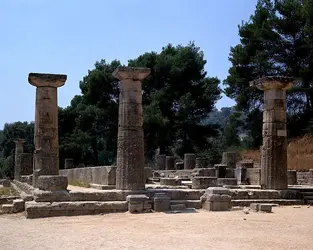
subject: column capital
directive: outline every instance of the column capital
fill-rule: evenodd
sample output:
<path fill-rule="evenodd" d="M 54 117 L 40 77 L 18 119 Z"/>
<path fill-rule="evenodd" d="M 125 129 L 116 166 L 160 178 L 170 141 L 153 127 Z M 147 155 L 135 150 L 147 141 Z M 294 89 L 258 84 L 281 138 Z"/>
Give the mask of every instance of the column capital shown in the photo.
<path fill-rule="evenodd" d="M 16 138 L 17 139 L 13 139 L 13 141 L 17 146 L 18 144 L 22 145 L 26 142 L 25 141 L 24 139 Z"/>
<path fill-rule="evenodd" d="M 265 76 L 267 77 L 263 77 L 250 82 L 250 86 L 253 87 L 255 87 L 261 90 L 271 90 L 278 89 L 285 90 L 291 88 L 295 80 L 293 77 L 273 76 Z"/>
<path fill-rule="evenodd" d="M 54 74 L 36 73 L 29 73 L 28 80 L 28 82 L 32 85 L 36 87 L 51 87 L 56 88 L 60 87 L 64 85 L 67 79 L 67 75 L 58 74 Z"/>
<path fill-rule="evenodd" d="M 127 79 L 135 81 L 141 81 L 147 77 L 150 73 L 152 71 L 148 68 L 131 67 L 127 67 L 121 66 L 122 67 L 118 67 L 112 74 L 114 77 L 122 81 L 123 80 L 127 80 Z"/>

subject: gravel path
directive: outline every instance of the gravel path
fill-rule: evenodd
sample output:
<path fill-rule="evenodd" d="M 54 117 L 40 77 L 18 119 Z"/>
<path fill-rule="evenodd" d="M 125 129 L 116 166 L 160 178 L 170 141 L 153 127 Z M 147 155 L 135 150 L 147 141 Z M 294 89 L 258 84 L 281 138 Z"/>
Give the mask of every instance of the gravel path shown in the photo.
<path fill-rule="evenodd" d="M 200 210 L 196 213 L 164 214 L 166 213 L 132 214 L 127 213 L 72 217 L 60 217 L 30 220 L 24 218 L 22 214 L 16 215 L 6 215 L 0 216 L 0 249 L 7 250 L 31 249 L 36 250 L 55 249 L 59 250 L 100 249 L 134 249 L 139 250 L 143 249 L 174 250 L 193 250 L 222 249 L 233 250 L 238 249 L 242 250 L 247 249 L 259 250 L 272 249 L 312 249 L 313 223 L 313 207 L 303 206 L 299 208 L 287 207 L 272 208 L 274 212 L 270 214 L 256 213 L 245 214 L 241 211 L 221 212 L 208 212 Z"/>

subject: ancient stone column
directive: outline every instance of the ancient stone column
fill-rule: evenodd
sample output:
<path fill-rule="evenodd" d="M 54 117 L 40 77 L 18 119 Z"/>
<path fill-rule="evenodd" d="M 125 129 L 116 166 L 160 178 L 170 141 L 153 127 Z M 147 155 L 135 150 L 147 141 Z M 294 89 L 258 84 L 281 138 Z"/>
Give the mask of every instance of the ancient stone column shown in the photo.
<path fill-rule="evenodd" d="M 74 168 L 74 160 L 70 158 L 66 158 L 68 159 L 65 159 L 65 164 L 64 168 L 66 169 L 70 169 Z"/>
<path fill-rule="evenodd" d="M 226 166 L 229 168 L 236 168 L 237 158 L 238 155 L 237 152 L 223 152 L 222 157 L 222 164 L 228 165 Z"/>
<path fill-rule="evenodd" d="M 157 170 L 165 170 L 166 166 L 166 155 L 158 155 L 157 154 L 156 159 Z"/>
<path fill-rule="evenodd" d="M 196 160 L 196 156 L 195 154 L 187 153 L 189 154 L 184 154 L 184 169 L 193 169 L 195 168 Z"/>
<path fill-rule="evenodd" d="M 34 142 L 35 146 L 34 161 L 34 170 L 41 175 L 59 175 L 58 130 L 58 116 L 57 93 L 57 88 L 63 86 L 67 78 L 67 75 L 51 74 L 30 73 L 28 79 L 30 84 L 36 87 L 35 119 L 35 129 Z"/>
<path fill-rule="evenodd" d="M 175 170 L 175 157 L 173 156 L 166 156 L 166 170 Z"/>
<path fill-rule="evenodd" d="M 251 82 L 251 86 L 254 86 L 261 90 L 264 90 L 264 100 L 263 123 L 263 129 L 262 134 L 263 138 L 263 142 L 261 154 L 261 187 L 267 189 L 276 189 L 281 190 L 287 188 L 287 142 L 286 119 L 286 90 L 292 86 L 293 78 L 281 77 L 265 77 Z"/>
<path fill-rule="evenodd" d="M 116 188 L 123 190 L 141 190 L 145 188 L 144 171 L 144 147 L 142 105 L 142 86 L 141 81 L 147 77 L 150 73 L 150 69 L 146 68 L 119 67 L 113 72 L 113 76 L 120 80 L 119 110 L 117 152 L 117 159 Z"/>
<path fill-rule="evenodd" d="M 22 168 L 21 155 L 23 152 L 23 145 L 25 141 L 26 140 L 20 139 L 16 139 L 14 140 L 15 144 L 15 162 L 14 175 L 14 179 L 20 181 L 21 173 Z"/>

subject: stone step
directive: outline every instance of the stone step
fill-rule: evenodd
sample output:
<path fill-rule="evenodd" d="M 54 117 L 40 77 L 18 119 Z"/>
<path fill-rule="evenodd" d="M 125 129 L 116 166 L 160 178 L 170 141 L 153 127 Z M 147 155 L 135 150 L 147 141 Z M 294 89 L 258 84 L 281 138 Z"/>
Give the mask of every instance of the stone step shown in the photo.
<path fill-rule="evenodd" d="M 1 208 L 2 213 L 7 214 L 13 213 L 13 204 L 3 204 Z"/>
<path fill-rule="evenodd" d="M 201 209 L 202 207 L 201 201 L 199 200 L 171 200 L 170 203 L 170 205 L 174 205 L 181 204 L 185 205 L 186 208 L 190 208 Z"/>
<path fill-rule="evenodd" d="M 116 201 L 102 202 L 94 201 L 72 202 L 51 202 L 53 203 L 45 202 L 37 202 L 31 201 L 25 203 L 26 217 L 31 219 L 36 218 L 63 216 L 91 215 L 104 213 L 119 212 L 124 212 L 128 211 L 127 201 Z"/>
<path fill-rule="evenodd" d="M 313 192 L 301 192 L 302 195 L 307 196 L 313 196 Z"/>
<path fill-rule="evenodd" d="M 269 204 L 288 205 L 301 205 L 304 203 L 303 200 L 297 200 L 279 199 L 246 199 L 242 200 L 231 200 L 232 206 L 250 206 L 251 203 L 261 203 Z"/>
<path fill-rule="evenodd" d="M 313 200 L 313 195 L 311 196 L 304 195 L 304 197 L 303 195 L 304 200 Z"/>
<path fill-rule="evenodd" d="M 186 205 L 184 204 L 173 204 L 175 205 L 170 205 L 170 210 L 173 211 L 178 211 L 185 210 L 186 209 Z"/>

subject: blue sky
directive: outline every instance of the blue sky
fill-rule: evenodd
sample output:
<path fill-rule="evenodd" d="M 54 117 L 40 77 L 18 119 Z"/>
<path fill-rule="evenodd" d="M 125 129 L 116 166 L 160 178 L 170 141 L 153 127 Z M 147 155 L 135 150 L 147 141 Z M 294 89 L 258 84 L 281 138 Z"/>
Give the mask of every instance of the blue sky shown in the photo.
<path fill-rule="evenodd" d="M 58 105 L 62 107 L 68 106 L 73 96 L 80 93 L 79 82 L 87 73 L 88 69 L 92 69 L 95 61 L 102 59 L 109 61 L 117 59 L 126 64 L 128 59 L 132 59 L 146 52 L 157 51 L 169 43 L 186 45 L 190 41 L 194 41 L 204 52 L 207 61 L 206 68 L 209 76 L 217 76 L 221 81 L 226 78 L 230 64 L 228 58 L 230 47 L 239 43 L 238 26 L 243 20 L 248 20 L 253 13 L 257 0 L 160 0 L 156 1 L 140 0 L 0 0 L 0 66 L 1 80 L 0 103 L 1 110 L 0 121 L 0 130 L 6 122 L 25 121 L 34 121 L 35 88 L 28 83 L 27 78 L 29 72 L 52 73 L 63 73 L 69 75 L 65 86 L 59 89 Z M 235 103 L 224 96 L 218 103 L 216 107 L 231 106 Z"/>

